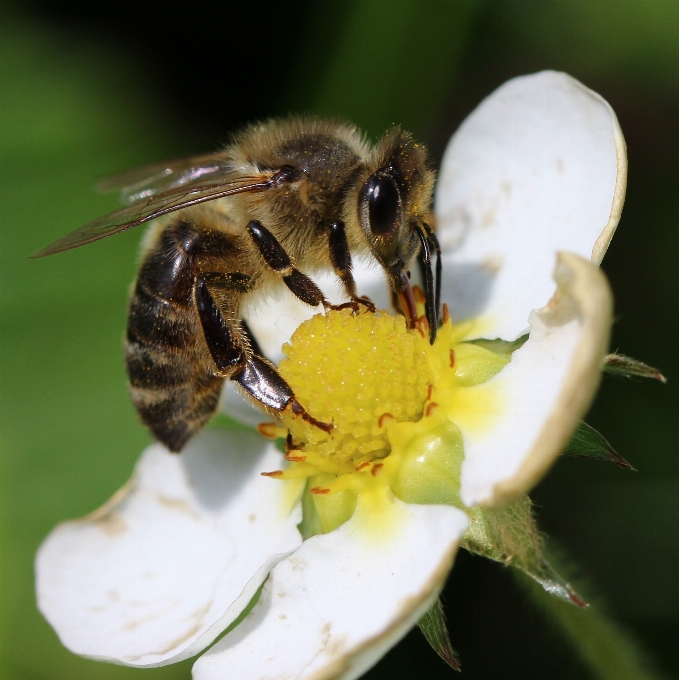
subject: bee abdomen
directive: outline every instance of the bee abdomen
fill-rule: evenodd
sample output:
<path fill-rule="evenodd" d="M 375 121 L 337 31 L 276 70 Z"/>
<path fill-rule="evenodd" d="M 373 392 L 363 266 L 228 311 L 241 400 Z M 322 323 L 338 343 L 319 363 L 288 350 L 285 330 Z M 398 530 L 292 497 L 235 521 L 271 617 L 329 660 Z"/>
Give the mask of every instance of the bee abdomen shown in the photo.
<path fill-rule="evenodd" d="M 191 323 L 191 314 L 172 301 L 166 300 L 148 291 L 147 287 L 140 277 L 137 282 L 130 304 L 128 317 L 127 338 L 129 343 L 139 342 L 140 344 L 152 346 L 165 351 L 184 351 L 195 343 L 195 332 Z"/>
<path fill-rule="evenodd" d="M 216 410 L 224 378 L 207 373 L 203 364 L 184 355 L 164 353 L 156 348 L 128 342 L 126 349 L 126 361 L 132 399 L 143 422 L 163 444 L 173 451 L 180 451 L 188 440 L 203 427 Z"/>
<path fill-rule="evenodd" d="M 130 302 L 126 348 L 126 362 L 132 399 L 143 422 L 163 444 L 173 451 L 180 451 L 193 434 L 199 431 L 216 410 L 224 378 L 214 375 L 206 365 L 197 342 L 192 311 L 151 293 L 140 278 L 137 283 Z"/>

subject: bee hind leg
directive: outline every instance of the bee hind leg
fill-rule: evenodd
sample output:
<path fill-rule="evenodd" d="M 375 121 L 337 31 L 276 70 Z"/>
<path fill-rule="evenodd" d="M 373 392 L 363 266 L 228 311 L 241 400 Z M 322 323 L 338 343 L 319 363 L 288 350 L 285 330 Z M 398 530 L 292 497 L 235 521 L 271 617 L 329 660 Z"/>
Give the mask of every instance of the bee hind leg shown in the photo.
<path fill-rule="evenodd" d="M 279 373 L 273 363 L 255 353 L 252 346 L 248 352 L 241 336 L 244 330 L 236 327 L 235 323 L 226 320 L 212 297 L 205 277 L 201 275 L 196 278 L 195 294 L 197 309 L 207 346 L 219 374 L 239 384 L 249 396 L 270 412 L 279 413 L 288 408 L 308 422 L 327 432 L 332 429 L 332 425 L 317 420 L 311 416 L 297 400 L 292 389 Z"/>
<path fill-rule="evenodd" d="M 289 408 L 292 412 L 323 431 L 330 432 L 332 428 L 331 424 L 322 422 L 311 416 L 297 400 L 292 389 L 280 375 L 274 365 L 262 357 L 252 354 L 229 378 L 237 383 L 254 399 L 262 405 L 269 411 L 281 412 Z"/>

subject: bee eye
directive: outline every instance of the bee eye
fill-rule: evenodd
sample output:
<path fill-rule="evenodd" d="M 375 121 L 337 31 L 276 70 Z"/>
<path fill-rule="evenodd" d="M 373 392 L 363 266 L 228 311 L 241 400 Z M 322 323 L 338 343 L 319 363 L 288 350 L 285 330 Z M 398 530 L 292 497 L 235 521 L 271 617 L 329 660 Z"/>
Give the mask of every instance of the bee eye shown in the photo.
<path fill-rule="evenodd" d="M 366 187 L 368 202 L 368 213 L 370 228 L 374 236 L 387 235 L 396 228 L 399 216 L 400 200 L 399 192 L 395 183 L 390 177 L 383 175 L 381 176 L 373 176 L 368 180 Z"/>

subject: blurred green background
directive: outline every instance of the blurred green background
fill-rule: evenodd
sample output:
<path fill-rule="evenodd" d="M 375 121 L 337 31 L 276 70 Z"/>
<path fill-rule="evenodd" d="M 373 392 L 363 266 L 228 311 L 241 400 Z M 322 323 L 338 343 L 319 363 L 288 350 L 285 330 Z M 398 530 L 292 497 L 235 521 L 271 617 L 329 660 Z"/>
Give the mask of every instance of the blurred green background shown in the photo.
<path fill-rule="evenodd" d="M 351 119 L 374 136 L 398 122 L 428 144 L 437 162 L 452 131 L 483 97 L 510 77 L 547 68 L 566 70 L 603 95 L 615 108 L 628 143 L 630 166 L 627 200 L 620 228 L 603 265 L 617 297 L 613 347 L 659 367 L 671 378 L 666 386 L 606 379 L 589 419 L 639 471 L 628 473 L 611 465 L 578 459 L 562 459 L 535 492 L 541 526 L 565 548 L 607 608 L 637 638 L 666 677 L 679 676 L 679 453 L 676 434 L 679 414 L 679 229 L 679 1 L 629 0 L 510 1 L 494 0 L 292 0 L 259 2 L 193 2 L 181 9 L 159 2 L 28 2 L 0 4 L 0 301 L 2 318 L 1 407 L 0 677 L 4 680 L 188 679 L 191 662 L 146 672 L 92 662 L 70 655 L 35 610 L 32 559 L 39 544 L 56 522 L 92 511 L 125 482 L 148 436 L 137 421 L 127 395 L 121 348 L 128 288 L 134 276 L 139 230 L 46 260 L 30 261 L 27 255 L 86 221 L 116 207 L 116 198 L 93 193 L 94 178 L 137 164 L 214 149 L 230 130 L 252 119 L 296 111 L 311 111 Z M 461 554 L 444 593 L 452 640 L 462 659 L 464 678 L 572 679 L 589 677 L 569 647 L 549 628 L 500 566 Z M 415 630 L 365 677 L 371 678 L 445 678 L 451 675 Z"/>

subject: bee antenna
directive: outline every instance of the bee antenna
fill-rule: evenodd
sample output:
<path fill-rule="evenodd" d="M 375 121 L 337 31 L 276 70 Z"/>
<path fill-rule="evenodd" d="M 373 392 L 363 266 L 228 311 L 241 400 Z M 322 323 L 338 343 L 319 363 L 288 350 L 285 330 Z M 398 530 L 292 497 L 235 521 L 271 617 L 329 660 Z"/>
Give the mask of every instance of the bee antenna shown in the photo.
<path fill-rule="evenodd" d="M 436 309 L 437 318 L 440 318 L 441 291 L 442 281 L 442 269 L 441 248 L 437 237 L 430 225 L 424 223 L 424 227 L 429 241 L 432 244 L 437 256 L 436 271 L 435 309 Z"/>
<path fill-rule="evenodd" d="M 424 224 L 416 229 L 422 246 L 421 257 L 424 266 L 426 297 L 426 311 L 430 332 L 430 344 L 434 343 L 436 337 L 438 326 L 438 296 L 436 291 L 440 286 L 439 266 L 437 266 L 437 284 L 435 287 L 434 276 L 432 271 L 431 254 L 431 248 L 432 244 L 431 235 L 431 230 L 428 225 Z M 437 263 L 440 263 L 440 258 L 439 251 L 437 248 Z M 437 243 L 433 243 L 435 250 L 437 247 Z"/>

